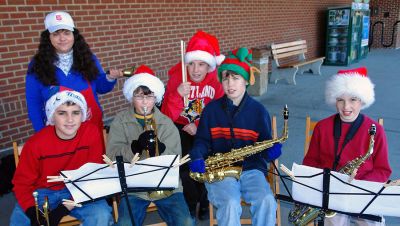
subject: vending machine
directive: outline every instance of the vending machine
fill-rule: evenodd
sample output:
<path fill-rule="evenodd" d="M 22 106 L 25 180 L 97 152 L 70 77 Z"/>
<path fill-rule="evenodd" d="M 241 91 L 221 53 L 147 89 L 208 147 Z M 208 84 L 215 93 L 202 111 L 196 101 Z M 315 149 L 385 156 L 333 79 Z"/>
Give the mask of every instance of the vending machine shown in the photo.
<path fill-rule="evenodd" d="M 343 7 L 332 7 L 327 9 L 327 24 L 326 47 L 326 58 L 324 63 L 327 65 L 348 65 L 366 57 L 368 53 L 368 46 L 369 28 L 370 18 L 369 5 L 364 3 L 358 4 L 354 2 L 351 6 Z"/>

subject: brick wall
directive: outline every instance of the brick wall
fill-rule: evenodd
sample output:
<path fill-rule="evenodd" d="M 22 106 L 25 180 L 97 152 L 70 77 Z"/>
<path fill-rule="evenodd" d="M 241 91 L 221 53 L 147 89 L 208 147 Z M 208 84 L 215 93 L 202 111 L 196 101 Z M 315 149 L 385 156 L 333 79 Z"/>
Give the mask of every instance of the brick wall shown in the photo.
<path fill-rule="evenodd" d="M 197 29 L 202 29 L 219 37 L 222 52 L 240 46 L 255 47 L 264 46 L 273 42 L 282 42 L 300 39 L 306 39 L 309 46 L 308 56 L 324 55 L 325 25 L 325 8 L 332 6 L 350 4 L 350 0 L 333 0 L 329 1 L 311 0 L 296 0 L 292 1 L 270 0 L 227 1 L 221 0 L 186 0 L 164 1 L 138 0 L 134 1 L 114 0 L 67 0 L 63 1 L 53 0 L 1 0 L 0 5 L 0 105 L 0 150 L 11 147 L 11 141 L 23 142 L 33 133 L 30 122 L 27 118 L 24 85 L 26 69 L 29 61 L 37 49 L 40 33 L 44 28 L 43 21 L 46 13 L 56 10 L 66 10 L 73 16 L 76 26 L 81 32 L 105 68 L 110 67 L 122 68 L 137 64 L 147 64 L 166 82 L 166 71 L 179 60 L 180 39 L 187 41 Z M 114 91 L 100 97 L 106 119 L 112 118 L 116 113 L 127 106 L 121 91 L 123 80 L 120 80 Z"/>
<path fill-rule="evenodd" d="M 371 26 L 377 21 L 381 21 L 384 23 L 383 38 L 383 46 L 381 42 L 382 28 L 383 28 L 381 24 L 376 24 L 373 35 L 373 43 L 372 48 L 385 48 L 384 45 L 390 45 L 392 41 L 393 27 L 396 21 L 400 20 L 400 0 L 373 0 L 370 2 L 371 14 Z M 389 48 L 400 48 L 400 32 L 399 34 L 400 23 L 396 25 L 395 35 L 393 39 L 393 44 Z M 384 16 L 387 12 L 389 15 Z M 376 13 L 373 12 L 376 10 Z"/>

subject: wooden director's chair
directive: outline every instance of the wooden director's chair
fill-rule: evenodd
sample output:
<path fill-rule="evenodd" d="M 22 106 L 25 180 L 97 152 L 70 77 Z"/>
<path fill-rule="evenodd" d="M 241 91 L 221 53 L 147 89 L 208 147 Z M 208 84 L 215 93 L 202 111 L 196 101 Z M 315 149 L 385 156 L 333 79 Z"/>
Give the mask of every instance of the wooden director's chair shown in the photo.
<path fill-rule="evenodd" d="M 270 164 L 268 176 L 266 178 L 269 184 L 274 195 L 279 194 L 279 176 L 277 176 L 277 174 L 276 170 L 273 165 L 274 164 Z M 218 223 L 216 218 L 214 218 L 214 208 L 212 204 L 210 202 L 209 206 L 210 224 L 209 223 L 210 226 L 217 225 Z M 277 138 L 277 127 L 276 116 L 273 116 L 271 120 L 272 134 L 272 138 Z M 281 226 L 281 218 L 280 205 L 280 201 L 281 200 L 277 199 L 276 221 L 276 226 Z M 240 223 L 243 224 L 247 224 L 251 225 L 252 223 L 251 218 L 241 218 Z M 242 207 L 243 206 L 249 206 L 252 204 L 246 203 L 243 199 L 241 202 Z M 275 166 L 278 166 L 278 160 L 277 158 L 274 162 Z"/>

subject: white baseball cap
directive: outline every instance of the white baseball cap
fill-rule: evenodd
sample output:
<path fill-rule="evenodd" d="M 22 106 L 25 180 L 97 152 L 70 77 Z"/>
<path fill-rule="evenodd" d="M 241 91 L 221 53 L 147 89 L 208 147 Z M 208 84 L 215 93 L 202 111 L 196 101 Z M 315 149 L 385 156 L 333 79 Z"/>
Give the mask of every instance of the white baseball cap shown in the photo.
<path fill-rule="evenodd" d="M 67 30 L 74 31 L 74 26 L 75 28 L 74 22 L 72 18 L 69 13 L 61 11 L 57 11 L 55 12 L 49 13 L 45 18 L 45 28 L 51 33 L 61 29 L 65 29 Z"/>

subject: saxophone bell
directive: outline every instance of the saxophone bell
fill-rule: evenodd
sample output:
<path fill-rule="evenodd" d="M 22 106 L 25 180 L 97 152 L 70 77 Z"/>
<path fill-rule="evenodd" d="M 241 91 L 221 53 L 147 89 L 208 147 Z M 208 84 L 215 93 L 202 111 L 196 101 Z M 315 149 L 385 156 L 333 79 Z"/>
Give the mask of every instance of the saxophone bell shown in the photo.
<path fill-rule="evenodd" d="M 325 213 L 325 217 L 328 218 L 334 217 L 337 213 L 333 211 L 326 211 Z"/>
<path fill-rule="evenodd" d="M 156 200 L 166 198 L 172 195 L 173 191 L 171 190 L 158 190 L 154 191 L 148 192 L 148 197 L 152 200 Z"/>

